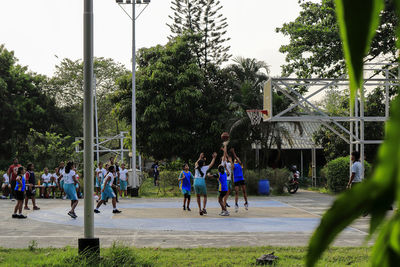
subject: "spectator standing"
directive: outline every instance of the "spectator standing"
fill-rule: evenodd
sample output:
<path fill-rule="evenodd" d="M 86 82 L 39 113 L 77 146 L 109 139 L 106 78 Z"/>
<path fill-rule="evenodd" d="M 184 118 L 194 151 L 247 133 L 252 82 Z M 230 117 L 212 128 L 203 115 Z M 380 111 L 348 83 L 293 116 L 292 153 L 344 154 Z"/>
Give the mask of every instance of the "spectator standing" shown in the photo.
<path fill-rule="evenodd" d="M 158 186 L 159 180 L 159 166 L 158 161 L 155 161 L 153 165 L 152 164 L 151 168 L 153 171 L 154 182 L 154 186 Z"/>

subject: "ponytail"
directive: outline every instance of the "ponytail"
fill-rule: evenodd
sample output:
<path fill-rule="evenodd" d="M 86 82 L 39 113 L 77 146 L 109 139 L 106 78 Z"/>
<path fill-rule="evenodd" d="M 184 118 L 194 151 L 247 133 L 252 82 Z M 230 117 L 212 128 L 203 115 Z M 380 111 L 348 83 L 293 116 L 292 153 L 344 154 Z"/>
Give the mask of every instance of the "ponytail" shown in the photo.
<path fill-rule="evenodd" d="M 198 163 L 198 165 L 196 169 L 198 170 L 202 178 L 204 175 L 204 174 L 201 169 L 204 165 L 205 161 L 204 163 L 204 160 L 200 160 Z"/>

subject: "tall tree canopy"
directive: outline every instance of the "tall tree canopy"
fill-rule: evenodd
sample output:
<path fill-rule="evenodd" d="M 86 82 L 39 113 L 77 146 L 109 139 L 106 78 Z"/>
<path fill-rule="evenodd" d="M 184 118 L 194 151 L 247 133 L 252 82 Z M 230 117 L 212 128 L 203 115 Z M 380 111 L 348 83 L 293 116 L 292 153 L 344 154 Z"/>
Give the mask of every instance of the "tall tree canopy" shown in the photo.
<path fill-rule="evenodd" d="M 170 39 L 188 32 L 192 34 L 199 34 L 203 37 L 197 40 L 198 43 L 194 52 L 197 58 L 197 62 L 201 68 L 206 69 L 208 64 L 211 63 L 218 65 L 228 60 L 230 57 L 229 51 L 230 47 L 226 43 L 231 39 L 226 36 L 228 24 L 226 19 L 221 12 L 222 6 L 219 0 L 173 0 L 171 8 L 173 11 L 173 15 L 168 17 L 172 20 L 171 24 L 167 24 L 171 31 Z"/>
<path fill-rule="evenodd" d="M 27 68 L 17 64 L 17 60 L 13 52 L 7 50 L 4 45 L 0 45 L 0 93 L 1 97 L 0 100 L 0 165 L 3 167 L 9 163 L 11 157 L 24 153 L 26 149 L 26 143 L 25 141 L 30 133 L 30 129 L 34 129 L 39 132 L 52 131 L 59 129 L 63 125 L 64 117 L 60 109 L 56 107 L 55 102 L 44 93 L 43 88 L 45 77 L 29 72 Z"/>
<path fill-rule="evenodd" d="M 165 46 L 158 46 L 146 49 L 141 49 L 138 53 L 138 69 L 136 78 L 137 98 L 137 138 L 138 149 L 141 153 L 160 159 L 178 156 L 189 160 L 198 152 L 203 151 L 208 152 L 218 146 L 219 136 L 223 129 L 220 117 L 226 108 L 221 100 L 224 96 L 223 90 L 215 90 L 215 86 L 219 86 L 224 83 L 224 79 L 220 78 L 218 68 L 213 71 L 214 75 L 209 77 L 206 83 L 204 73 L 197 64 L 192 44 L 200 37 L 192 35 L 183 35 L 170 40 Z M 131 121 L 131 76 L 126 76 L 119 80 L 119 90 L 114 94 L 113 101 L 116 105 L 116 112 L 122 118 Z"/>
<path fill-rule="evenodd" d="M 339 29 L 335 12 L 334 0 L 323 0 L 318 3 L 302 0 L 300 2 L 301 11 L 299 16 L 293 21 L 285 24 L 281 27 L 275 30 L 290 38 L 289 44 L 281 46 L 280 51 L 286 54 L 286 60 L 287 64 L 282 66 L 282 75 L 287 76 L 294 74 L 299 77 L 308 78 L 312 76 L 323 77 L 337 77 L 345 73 L 345 66 L 341 40 L 339 34 Z M 378 58 L 388 61 L 395 61 L 396 49 L 396 34 L 395 30 L 398 23 L 398 19 L 395 12 L 393 0 L 385 0 L 385 9 L 381 14 L 381 22 L 376 34 L 372 42 L 372 46 L 368 56 L 365 61 L 371 61 Z"/>

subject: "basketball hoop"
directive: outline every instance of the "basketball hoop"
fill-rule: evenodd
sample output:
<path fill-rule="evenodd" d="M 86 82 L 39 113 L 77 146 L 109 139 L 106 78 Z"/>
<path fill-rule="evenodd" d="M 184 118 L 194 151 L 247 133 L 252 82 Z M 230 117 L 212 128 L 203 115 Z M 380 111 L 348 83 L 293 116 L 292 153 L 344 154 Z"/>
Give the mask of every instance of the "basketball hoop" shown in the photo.
<path fill-rule="evenodd" d="M 262 119 L 263 115 L 268 115 L 268 111 L 266 110 L 260 110 L 254 109 L 256 110 L 246 110 L 247 113 L 252 125 L 259 125 Z"/>

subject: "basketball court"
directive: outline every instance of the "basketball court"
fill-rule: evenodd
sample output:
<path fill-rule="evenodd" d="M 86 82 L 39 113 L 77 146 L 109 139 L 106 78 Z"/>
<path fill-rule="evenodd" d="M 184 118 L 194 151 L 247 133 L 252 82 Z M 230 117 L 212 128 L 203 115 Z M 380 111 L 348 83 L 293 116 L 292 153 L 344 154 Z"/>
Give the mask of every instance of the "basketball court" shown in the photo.
<path fill-rule="evenodd" d="M 250 206 L 247 212 L 241 204 L 238 214 L 231 208 L 231 217 L 222 217 L 217 214 L 221 212 L 215 199 L 210 196 L 207 207 L 208 214 L 204 216 L 199 216 L 196 202 L 191 203 L 192 211 L 182 211 L 181 199 L 132 199 L 120 201 L 118 208 L 124 212 L 114 215 L 110 204 L 101 207 L 101 214 L 95 214 L 95 235 L 100 238 L 102 246 L 109 246 L 115 241 L 120 241 L 126 244 L 141 247 L 215 247 L 238 246 L 264 246 L 268 245 L 289 246 L 307 246 L 308 239 L 319 223 L 321 214 L 327 209 L 333 200 L 331 196 L 310 192 L 302 191 L 293 196 L 277 197 L 254 197 L 249 199 Z M 14 202 L 7 200 L 0 201 L 2 221 L 0 227 L 0 241 L 2 246 L 15 248 L 26 247 L 33 240 L 37 240 L 39 247 L 53 247 L 76 246 L 77 239 L 83 235 L 83 203 L 78 204 L 77 213 L 78 217 L 75 221 L 67 215 L 69 201 L 57 200 L 39 200 L 40 211 L 28 211 L 28 220 L 19 220 L 11 219 L 10 212 Z M 368 231 L 368 218 L 358 221 L 343 232 L 336 242 L 337 246 L 349 246 L 362 245 Z"/>

